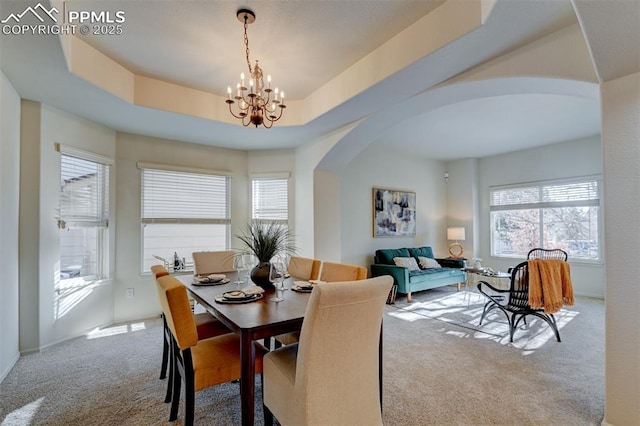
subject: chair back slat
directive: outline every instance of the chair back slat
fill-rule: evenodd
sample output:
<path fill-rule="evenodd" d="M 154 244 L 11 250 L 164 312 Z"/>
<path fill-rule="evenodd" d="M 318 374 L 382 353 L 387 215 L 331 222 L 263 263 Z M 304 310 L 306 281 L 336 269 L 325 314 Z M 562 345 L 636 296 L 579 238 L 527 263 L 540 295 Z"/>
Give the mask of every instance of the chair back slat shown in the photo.
<path fill-rule="evenodd" d="M 554 249 L 534 248 L 528 252 L 527 258 L 528 260 L 535 259 L 540 259 L 549 260 L 554 259 L 566 261 L 568 257 L 567 253 L 561 249 Z"/>
<path fill-rule="evenodd" d="M 529 290 L 528 269 L 528 263 L 526 262 L 522 262 L 512 269 L 508 304 L 512 307 L 517 308 L 524 309 L 528 307 L 528 294 Z"/>

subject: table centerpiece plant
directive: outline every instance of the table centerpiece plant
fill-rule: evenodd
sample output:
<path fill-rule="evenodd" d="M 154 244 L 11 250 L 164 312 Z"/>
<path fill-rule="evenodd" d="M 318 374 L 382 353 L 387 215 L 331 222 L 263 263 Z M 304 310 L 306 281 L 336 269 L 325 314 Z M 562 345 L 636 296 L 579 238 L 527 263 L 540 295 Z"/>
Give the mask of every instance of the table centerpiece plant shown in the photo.
<path fill-rule="evenodd" d="M 266 288 L 272 287 L 269 277 L 270 263 L 271 259 L 277 256 L 284 257 L 293 255 L 297 250 L 293 244 L 293 235 L 290 229 L 284 224 L 276 222 L 257 220 L 251 222 L 242 229 L 240 233 L 235 236 L 246 246 L 240 250 L 240 254 L 247 254 L 254 255 L 258 260 L 258 264 L 251 270 L 250 275 L 252 281 L 261 287 Z"/>

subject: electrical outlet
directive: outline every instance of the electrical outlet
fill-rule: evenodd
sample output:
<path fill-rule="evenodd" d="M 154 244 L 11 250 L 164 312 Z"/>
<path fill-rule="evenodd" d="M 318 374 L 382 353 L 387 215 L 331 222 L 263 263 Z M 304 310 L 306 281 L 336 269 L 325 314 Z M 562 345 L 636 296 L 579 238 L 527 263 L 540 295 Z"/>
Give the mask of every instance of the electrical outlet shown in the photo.
<path fill-rule="evenodd" d="M 132 288 L 127 288 L 126 293 L 127 298 L 132 299 L 130 298 L 134 298 L 134 289 Z"/>

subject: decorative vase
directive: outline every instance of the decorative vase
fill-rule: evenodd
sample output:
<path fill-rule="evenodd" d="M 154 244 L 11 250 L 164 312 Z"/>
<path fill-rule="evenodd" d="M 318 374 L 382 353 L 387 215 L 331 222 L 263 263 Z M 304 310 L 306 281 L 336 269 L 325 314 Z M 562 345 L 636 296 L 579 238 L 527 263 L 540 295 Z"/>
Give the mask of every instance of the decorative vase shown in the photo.
<path fill-rule="evenodd" d="M 260 262 L 250 271 L 250 277 L 253 282 L 264 289 L 270 289 L 274 288 L 273 284 L 269 280 L 270 266 L 270 262 Z"/>

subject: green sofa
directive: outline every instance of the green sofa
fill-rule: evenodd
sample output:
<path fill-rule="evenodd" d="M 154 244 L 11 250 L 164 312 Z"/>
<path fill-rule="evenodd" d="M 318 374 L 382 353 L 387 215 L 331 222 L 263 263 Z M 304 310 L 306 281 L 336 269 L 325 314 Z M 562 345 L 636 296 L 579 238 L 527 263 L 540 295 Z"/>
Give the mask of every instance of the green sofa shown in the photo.
<path fill-rule="evenodd" d="M 465 259 L 440 258 L 435 259 L 443 268 L 430 268 L 411 271 L 407 267 L 395 266 L 394 257 L 411 257 L 415 258 L 422 257 L 434 258 L 432 247 L 427 246 L 412 248 L 386 249 L 376 250 L 374 262 L 371 266 L 371 277 L 390 275 L 394 278 L 394 285 L 397 285 L 397 293 L 406 294 L 407 302 L 411 302 L 411 296 L 412 292 L 435 288 L 447 285 L 464 283 L 467 275 L 460 269 L 466 266 Z"/>

